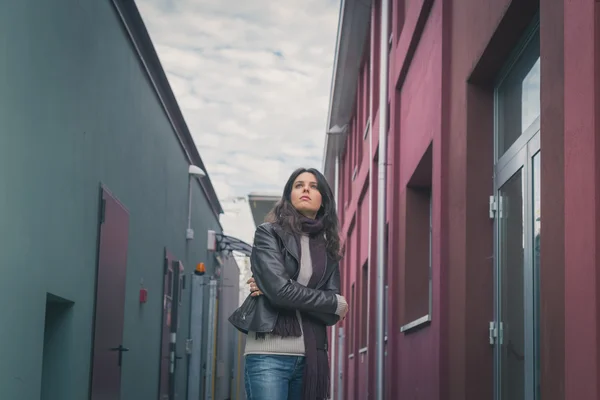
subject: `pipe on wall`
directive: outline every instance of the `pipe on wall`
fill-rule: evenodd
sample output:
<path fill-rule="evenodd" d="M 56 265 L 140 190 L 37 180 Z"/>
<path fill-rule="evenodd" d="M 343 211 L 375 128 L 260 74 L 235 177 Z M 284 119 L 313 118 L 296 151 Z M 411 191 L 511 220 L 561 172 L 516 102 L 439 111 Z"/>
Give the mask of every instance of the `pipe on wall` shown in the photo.
<path fill-rule="evenodd" d="M 385 243 L 386 211 L 386 182 L 387 150 L 387 112 L 388 89 L 389 29 L 388 22 L 389 0 L 381 0 L 381 17 L 380 54 L 380 67 L 379 82 L 380 86 L 379 97 L 379 131 L 377 205 L 377 269 L 376 292 L 377 297 L 376 328 L 376 400 L 384 400 L 384 339 L 385 275 L 386 252 Z"/>
<path fill-rule="evenodd" d="M 336 362 L 336 351 L 337 326 L 333 325 L 331 329 L 331 345 L 330 354 L 331 358 L 330 379 L 330 391 L 332 397 L 333 395 L 335 386 L 336 378 L 336 372 L 339 367 Z M 334 172 L 334 199 L 337 210 L 339 196 L 339 156 L 336 155 L 335 159 Z"/>
<path fill-rule="evenodd" d="M 368 193 L 369 199 L 368 226 L 368 241 L 367 245 L 368 251 L 368 257 L 367 259 L 369 271 L 369 277 L 372 268 L 373 252 L 373 220 L 375 195 L 374 191 L 375 185 L 373 174 L 374 134 L 373 136 L 374 126 L 374 106 L 376 101 L 373 97 L 373 90 L 370 90 L 369 94 L 369 151 L 368 166 L 369 186 Z M 372 286 L 370 283 L 367 288 L 368 292 L 368 302 L 367 309 L 371 310 Z M 375 21 L 374 17 L 376 11 L 375 2 L 372 1 L 370 17 L 371 21 Z M 375 65 L 375 51 L 370 50 L 370 65 Z M 372 26 L 369 32 L 369 37 L 373 37 L 374 30 L 378 27 Z M 371 333 L 368 330 L 367 335 L 367 344 L 369 341 L 368 335 Z M 368 320 L 362 322 L 369 324 Z M 374 83 L 370 87 L 374 87 Z"/>

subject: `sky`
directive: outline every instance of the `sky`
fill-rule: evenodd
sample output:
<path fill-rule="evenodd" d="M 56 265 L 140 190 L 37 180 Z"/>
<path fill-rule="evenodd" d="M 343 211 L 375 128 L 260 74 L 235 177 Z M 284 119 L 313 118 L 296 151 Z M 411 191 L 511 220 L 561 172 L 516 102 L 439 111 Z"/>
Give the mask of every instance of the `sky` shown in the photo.
<path fill-rule="evenodd" d="M 214 187 L 222 203 L 255 191 L 280 193 L 290 173 L 298 166 L 321 168 L 340 0 L 137 0 L 138 6 Z"/>

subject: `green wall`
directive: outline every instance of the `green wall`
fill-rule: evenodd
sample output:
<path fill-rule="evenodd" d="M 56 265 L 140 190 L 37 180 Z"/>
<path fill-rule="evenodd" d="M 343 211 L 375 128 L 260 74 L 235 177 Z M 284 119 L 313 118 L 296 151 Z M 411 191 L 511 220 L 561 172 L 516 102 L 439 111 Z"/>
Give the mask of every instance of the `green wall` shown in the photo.
<path fill-rule="evenodd" d="M 68 310 L 68 322 L 72 330 L 67 366 L 62 376 L 70 381 L 69 391 L 61 400 L 86 400 L 89 384 L 92 318 L 98 230 L 99 186 L 103 182 L 129 210 L 130 220 L 124 342 L 132 351 L 125 354 L 122 375 L 122 400 L 156 399 L 161 321 L 163 252 L 165 245 L 175 257 L 183 261 L 188 273 L 197 262 L 206 260 L 206 230 L 221 230 L 198 184 L 194 184 L 193 227 L 197 235 L 190 245 L 186 243 L 188 183 L 188 163 L 115 11 L 110 0 L 20 0 L 0 3 L 0 265 L 3 275 L 0 281 L 0 397 L 13 400 L 29 400 L 41 398 L 46 300 L 47 292 L 73 303 Z M 189 289 L 182 311 L 180 338 L 186 339 L 189 325 Z M 180 398 L 185 398 L 186 361 L 181 360 L 178 380 Z M 140 307 L 138 293 L 141 279 L 149 292 L 148 302 Z"/>

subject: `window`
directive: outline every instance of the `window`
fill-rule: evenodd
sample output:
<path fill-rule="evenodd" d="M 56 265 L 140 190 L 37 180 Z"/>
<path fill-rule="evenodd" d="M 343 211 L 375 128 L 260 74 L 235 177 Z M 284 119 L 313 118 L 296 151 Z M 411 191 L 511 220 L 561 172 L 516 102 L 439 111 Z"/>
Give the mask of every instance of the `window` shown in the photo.
<path fill-rule="evenodd" d="M 496 114 L 497 124 L 496 128 L 497 142 L 497 159 L 501 158 L 510 148 L 537 120 L 540 114 L 540 44 L 539 31 L 536 32 L 514 64 L 509 64 L 507 72 L 498 85 L 496 91 Z M 521 145 L 517 143 L 518 148 Z"/>
<path fill-rule="evenodd" d="M 380 27 L 381 15 L 381 1 L 377 1 L 373 3 L 373 8 L 374 14 L 372 18 L 370 31 L 371 39 L 375 46 L 371 49 L 370 54 L 372 54 L 372 68 L 373 84 L 370 89 L 371 93 L 372 102 L 370 102 L 370 115 L 375 116 L 379 108 L 379 73 L 381 56 L 379 42 L 380 44 L 381 31 Z"/>
<path fill-rule="evenodd" d="M 360 337 L 360 348 L 362 349 L 367 348 L 368 344 L 368 327 L 369 323 L 368 318 L 368 290 L 369 286 L 368 265 L 368 261 L 362 266 L 361 289 L 361 306 Z"/>
<path fill-rule="evenodd" d="M 345 219 L 344 211 L 343 213 L 345 202 L 345 188 L 347 184 L 345 180 L 345 173 L 343 160 L 343 153 L 342 156 L 338 158 L 338 197 L 336 200 L 336 210 L 338 214 L 339 221 L 339 225 L 342 226 Z"/>
<path fill-rule="evenodd" d="M 371 100 L 372 96 L 371 89 L 371 72 L 370 55 L 368 52 L 367 54 L 365 67 L 366 71 L 364 79 L 365 79 L 365 98 L 363 110 L 364 110 L 364 122 L 362 128 L 363 147 L 367 144 L 363 142 L 366 140 L 371 129 L 371 124 L 372 124 L 370 112 L 371 112 Z M 374 99 L 373 98 L 373 102 L 378 100 Z"/>
<path fill-rule="evenodd" d="M 432 269 L 432 146 L 429 147 L 412 176 L 406 189 L 405 246 L 405 255 L 404 310 L 402 332 L 414 329 L 430 322 L 431 318 L 432 287 L 431 283 Z"/>
<path fill-rule="evenodd" d="M 536 196 L 539 192 L 536 187 L 539 177 L 540 141 L 542 133 L 540 127 L 540 53 L 539 20 L 536 16 L 521 42 L 516 48 L 496 82 L 495 93 L 494 192 L 493 200 L 498 205 L 493 213 L 495 246 L 494 251 L 494 325 L 502 334 L 493 339 L 495 358 L 496 399 L 539 399 L 539 372 L 540 368 L 539 349 L 539 272 L 535 257 L 536 247 L 536 227 L 541 214 Z"/>
<path fill-rule="evenodd" d="M 351 145 L 352 151 L 352 161 L 351 176 L 351 180 L 354 181 L 357 174 L 359 157 L 358 156 L 359 148 L 359 144 L 357 136 L 358 136 L 357 132 L 358 118 L 356 114 L 352 120 L 350 127 L 348 139 Z"/>
<path fill-rule="evenodd" d="M 365 58 L 362 77 L 363 81 L 362 85 L 364 89 L 362 94 L 363 98 L 362 102 L 361 113 L 362 115 L 360 128 L 361 128 L 359 133 L 362 134 L 363 133 L 367 123 L 369 106 L 370 92 L 369 94 L 370 88 L 369 80 L 370 78 L 370 58 L 368 53 L 366 53 Z"/>
<path fill-rule="evenodd" d="M 385 288 L 384 291 L 384 340 L 388 341 L 387 340 L 388 336 L 389 310 L 389 296 L 388 275 L 389 253 L 389 223 L 387 223 L 385 229 L 385 252 L 384 275 Z"/>
<path fill-rule="evenodd" d="M 388 3 L 388 30 L 389 34 L 388 45 L 388 52 L 392 50 L 393 39 L 394 35 L 393 22 L 394 2 L 393 0 L 389 0 Z"/>
<path fill-rule="evenodd" d="M 344 208 L 348 208 L 351 198 L 351 182 L 352 184 L 351 175 L 351 168 L 352 170 L 351 162 L 351 158 L 350 154 L 349 143 L 347 143 L 342 158 L 345 185 L 344 183 Z"/>
<path fill-rule="evenodd" d="M 349 146 L 351 163 L 351 175 L 353 181 L 354 179 L 354 171 L 356 167 L 356 163 L 357 159 L 356 154 L 355 132 L 356 120 L 355 116 L 350 123 L 348 137 Z"/>
<path fill-rule="evenodd" d="M 348 338 L 349 351 L 350 355 L 353 355 L 355 351 L 354 332 L 355 327 L 354 324 L 354 316 L 356 312 L 354 307 L 355 303 L 355 284 L 353 283 L 351 287 L 350 300 L 349 308 L 350 312 L 349 313 L 347 326 Z"/>
<path fill-rule="evenodd" d="M 386 123 L 386 136 L 389 137 L 390 129 L 390 123 L 391 119 L 390 112 L 390 104 L 389 100 L 387 104 Z"/>
<path fill-rule="evenodd" d="M 408 3 L 409 0 L 392 0 L 390 1 L 395 1 L 395 10 L 397 19 L 396 26 L 394 26 L 393 30 L 391 30 L 396 32 L 396 37 L 399 38 L 402 31 L 404 20 L 405 10 L 406 6 L 405 3 Z"/>

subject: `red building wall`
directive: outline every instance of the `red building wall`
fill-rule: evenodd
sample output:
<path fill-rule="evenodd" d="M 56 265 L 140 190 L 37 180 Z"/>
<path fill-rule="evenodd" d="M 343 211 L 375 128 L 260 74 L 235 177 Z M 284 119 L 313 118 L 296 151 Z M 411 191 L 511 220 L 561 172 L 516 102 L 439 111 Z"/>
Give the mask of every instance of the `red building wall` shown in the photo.
<path fill-rule="evenodd" d="M 594 115 L 598 115 L 598 74 L 599 6 L 592 0 L 511 1 L 449 0 L 391 0 L 391 37 L 390 54 L 387 207 L 388 234 L 387 279 L 390 287 L 387 300 L 388 340 L 386 344 L 385 379 L 386 399 L 493 399 L 493 348 L 488 343 L 487 324 L 493 317 L 493 224 L 488 215 L 488 199 L 493 190 L 493 88 L 496 77 L 538 12 L 540 20 L 542 87 L 541 93 L 542 201 L 540 310 L 541 394 L 544 399 L 597 398 L 600 358 L 598 329 L 598 249 L 599 207 L 598 129 Z M 342 265 L 344 294 L 352 300 L 350 316 L 344 321 L 345 339 L 343 374 L 345 400 L 375 398 L 375 351 L 377 207 L 377 152 L 379 137 L 379 0 L 373 3 L 370 29 L 357 89 L 356 108 L 340 164 L 340 214 L 345 253 Z M 411 307 L 405 295 L 410 288 L 408 265 L 411 228 L 406 215 L 409 185 L 429 146 L 431 146 L 432 252 L 432 321 L 418 330 L 406 333 L 399 332 Z M 363 294 L 363 264 L 368 261 L 368 292 Z M 360 345 L 362 326 L 368 327 L 367 348 Z M 362 301 L 367 298 L 369 312 L 363 312 Z M 570 329 L 565 326 L 577 326 L 586 333 Z"/>

